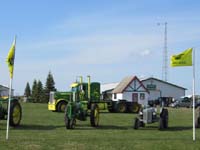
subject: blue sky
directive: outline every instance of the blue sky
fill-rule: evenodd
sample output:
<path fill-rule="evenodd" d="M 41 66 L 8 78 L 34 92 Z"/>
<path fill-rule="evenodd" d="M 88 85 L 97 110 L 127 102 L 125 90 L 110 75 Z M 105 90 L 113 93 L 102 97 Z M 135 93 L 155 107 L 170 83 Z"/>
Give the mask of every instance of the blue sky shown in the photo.
<path fill-rule="evenodd" d="M 172 54 L 176 54 L 190 47 L 195 47 L 196 51 L 196 92 L 200 94 L 200 71 L 198 70 L 200 63 L 198 58 L 200 55 L 200 9 L 200 2 L 188 0 L 166 0 L 168 1 L 155 0 L 151 1 L 147 0 L 75 0 L 47 0 L 38 0 L 30 1 L 24 0 L 14 1 L 9 0 L 0 2 L 0 69 L 1 73 L 0 84 L 8 85 L 9 81 L 8 69 L 5 60 L 9 49 L 13 41 L 14 35 L 17 35 L 15 67 L 13 86 L 16 94 L 23 94 L 26 82 L 30 82 L 31 86 L 34 79 L 40 79 L 44 84 L 49 70 L 53 73 L 57 90 L 68 90 L 70 83 L 76 79 L 76 76 L 82 75 L 86 78 L 87 75 L 91 75 L 93 81 L 98 81 L 102 83 L 117 82 L 126 76 L 135 75 L 139 77 L 151 77 L 162 78 L 162 57 L 164 42 L 164 26 L 157 26 L 157 22 L 168 22 L 168 59 Z M 169 67 L 168 76 L 168 81 L 175 84 L 182 86 L 188 89 L 187 93 L 190 94 L 192 87 L 192 67 L 173 68 Z"/>

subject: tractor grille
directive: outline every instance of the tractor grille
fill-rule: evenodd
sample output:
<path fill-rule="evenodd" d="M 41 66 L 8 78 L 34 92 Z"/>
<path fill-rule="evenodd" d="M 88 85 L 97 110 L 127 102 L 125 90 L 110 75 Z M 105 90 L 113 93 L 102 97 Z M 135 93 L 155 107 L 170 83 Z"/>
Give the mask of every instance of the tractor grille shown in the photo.
<path fill-rule="evenodd" d="M 151 123 L 152 121 L 152 109 L 145 109 L 143 112 L 143 119 L 145 123 Z"/>
<path fill-rule="evenodd" d="M 54 103 L 54 98 L 55 92 L 50 92 L 49 103 Z"/>

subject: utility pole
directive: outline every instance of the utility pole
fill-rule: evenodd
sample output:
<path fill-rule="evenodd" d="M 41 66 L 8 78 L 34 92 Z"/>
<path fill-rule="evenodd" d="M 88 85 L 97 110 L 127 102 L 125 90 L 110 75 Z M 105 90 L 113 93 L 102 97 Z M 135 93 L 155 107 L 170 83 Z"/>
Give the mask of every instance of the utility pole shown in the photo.
<path fill-rule="evenodd" d="M 167 81 L 168 81 L 168 58 L 167 43 L 167 22 L 163 22 L 165 23 L 158 23 L 158 26 L 163 25 L 164 25 L 164 44 L 163 53 L 163 57 L 162 72 L 162 80 Z"/>

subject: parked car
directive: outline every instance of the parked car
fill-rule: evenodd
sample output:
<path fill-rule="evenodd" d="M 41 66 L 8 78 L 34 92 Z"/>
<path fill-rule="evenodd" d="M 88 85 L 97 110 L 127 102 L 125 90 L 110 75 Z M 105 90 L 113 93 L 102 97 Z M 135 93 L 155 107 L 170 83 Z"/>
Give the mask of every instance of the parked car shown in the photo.
<path fill-rule="evenodd" d="M 193 101 L 192 96 L 183 96 L 185 97 L 181 97 L 181 98 L 174 101 L 170 106 L 174 108 L 183 107 L 192 108 L 193 106 Z M 199 105 L 200 107 L 200 100 L 199 96 L 195 96 L 195 107 L 196 109 Z"/>
<path fill-rule="evenodd" d="M 188 97 L 181 97 L 180 99 L 176 100 L 175 101 L 175 102 L 171 104 L 171 106 L 176 108 L 179 107 L 187 107 L 187 108 L 191 107 L 191 99 Z"/>

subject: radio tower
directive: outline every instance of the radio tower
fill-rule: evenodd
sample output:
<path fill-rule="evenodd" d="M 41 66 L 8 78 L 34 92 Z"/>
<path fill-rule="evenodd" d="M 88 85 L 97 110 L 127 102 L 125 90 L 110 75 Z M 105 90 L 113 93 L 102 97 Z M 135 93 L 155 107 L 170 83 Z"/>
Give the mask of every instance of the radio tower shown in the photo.
<path fill-rule="evenodd" d="M 168 79 L 168 59 L 167 44 L 167 22 L 163 22 L 165 23 L 158 23 L 159 27 L 160 25 L 164 25 L 164 30 L 165 28 L 164 33 L 164 42 L 163 57 L 162 72 L 162 80 L 167 81 Z"/>

